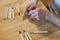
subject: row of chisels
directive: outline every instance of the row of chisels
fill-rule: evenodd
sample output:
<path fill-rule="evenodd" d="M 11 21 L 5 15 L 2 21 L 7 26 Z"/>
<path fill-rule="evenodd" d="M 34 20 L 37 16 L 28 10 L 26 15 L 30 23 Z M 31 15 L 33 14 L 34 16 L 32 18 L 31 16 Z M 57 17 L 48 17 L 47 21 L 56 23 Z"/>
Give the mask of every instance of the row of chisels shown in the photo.
<path fill-rule="evenodd" d="M 4 19 L 9 19 L 13 18 L 14 20 L 14 11 L 13 7 L 9 7 L 11 6 L 5 8 Z"/>
<path fill-rule="evenodd" d="M 22 40 L 32 40 L 31 36 L 29 34 L 27 31 L 23 31 L 24 33 L 24 38 L 21 32 L 19 30 L 19 35 L 21 39 Z"/>
<path fill-rule="evenodd" d="M 19 35 L 21 40 L 32 40 L 32 39 L 30 35 L 31 34 L 47 34 L 49 32 L 47 31 L 38 31 L 32 32 L 28 32 L 24 30 L 24 32 L 23 30 L 24 36 L 21 31 L 19 31 Z"/>
<path fill-rule="evenodd" d="M 19 4 L 17 2 L 16 8 L 11 6 L 6 6 L 5 8 L 4 15 L 4 19 L 14 19 L 16 14 L 15 13 L 15 8 L 17 10 L 19 17 L 20 15 Z"/>

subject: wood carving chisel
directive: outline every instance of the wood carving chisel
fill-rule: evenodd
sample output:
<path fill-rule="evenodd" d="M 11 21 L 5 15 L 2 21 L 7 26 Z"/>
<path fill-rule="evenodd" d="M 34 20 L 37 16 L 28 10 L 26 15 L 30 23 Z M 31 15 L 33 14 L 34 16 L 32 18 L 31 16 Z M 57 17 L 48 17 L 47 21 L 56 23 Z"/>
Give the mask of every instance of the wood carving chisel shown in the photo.
<path fill-rule="evenodd" d="M 45 34 L 49 32 L 47 31 L 37 31 L 33 32 L 30 33 L 34 34 Z"/>
<path fill-rule="evenodd" d="M 22 40 L 24 40 L 23 36 L 19 30 L 19 35 L 21 39 Z"/>
<path fill-rule="evenodd" d="M 28 40 L 32 40 L 32 39 L 29 34 L 29 33 L 24 30 L 24 33 L 27 39 Z"/>
<path fill-rule="evenodd" d="M 11 13 L 13 20 L 15 18 L 14 11 L 13 7 L 11 11 L 12 11 L 12 15 Z"/>
<path fill-rule="evenodd" d="M 8 19 L 11 19 L 12 18 L 12 14 L 11 16 L 12 12 L 12 7 L 9 7 Z"/>
<path fill-rule="evenodd" d="M 9 8 L 7 7 L 5 8 L 4 19 L 7 19 L 8 18 Z"/>

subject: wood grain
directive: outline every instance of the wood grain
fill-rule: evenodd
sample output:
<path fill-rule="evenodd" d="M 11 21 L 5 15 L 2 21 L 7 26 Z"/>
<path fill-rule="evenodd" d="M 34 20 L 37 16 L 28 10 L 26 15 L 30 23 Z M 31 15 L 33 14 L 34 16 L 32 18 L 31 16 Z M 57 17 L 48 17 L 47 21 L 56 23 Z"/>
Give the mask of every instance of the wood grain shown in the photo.
<path fill-rule="evenodd" d="M 44 5 L 46 6 L 50 3 L 51 3 L 52 0 L 41 0 Z"/>
<path fill-rule="evenodd" d="M 0 40 L 20 40 L 19 33 L 18 33 L 20 30 L 23 33 L 23 30 L 29 31 L 28 32 L 32 32 L 32 31 L 40 31 L 40 30 L 45 30 L 50 32 L 48 32 L 48 34 L 37 34 L 36 36 L 35 34 L 30 34 L 33 40 L 50 40 L 50 39 L 52 40 L 55 39 L 55 40 L 57 39 L 60 38 L 60 35 L 59 34 L 60 32 L 57 31 L 60 31 L 60 28 L 59 28 L 51 23 L 49 22 L 41 23 L 39 21 L 33 20 L 33 21 L 30 21 L 28 18 L 25 18 L 25 20 L 23 20 L 24 19 L 23 8 L 24 8 L 24 6 L 29 2 L 27 0 L 19 0 L 19 5 L 20 5 L 20 13 L 22 14 L 20 16 L 17 16 L 17 14 L 15 14 L 16 16 L 14 20 L 13 19 L 10 19 L 10 20 L 3 20 L 3 17 L 2 17 L 4 12 L 4 8 L 5 6 L 0 7 L 1 9 L 0 9 L 1 11 L 0 12 L 1 12 L 1 17 L 0 18 L 2 19 L 0 20 Z M 39 7 L 45 10 L 47 10 L 46 8 L 40 0 L 38 4 L 37 7 Z M 16 7 L 16 3 L 13 3 L 13 4 L 8 4 L 13 6 Z M 15 13 L 17 13 L 17 10 L 15 9 Z M 58 36 L 58 38 L 56 38 L 56 36 Z M 8 5 L 6 5 L 7 7 Z M 53 37 L 54 35 L 55 37 Z M 55 36 L 55 35 L 57 35 Z M 15 5 L 14 5 L 15 4 Z M 57 32 L 57 33 L 56 32 Z"/>

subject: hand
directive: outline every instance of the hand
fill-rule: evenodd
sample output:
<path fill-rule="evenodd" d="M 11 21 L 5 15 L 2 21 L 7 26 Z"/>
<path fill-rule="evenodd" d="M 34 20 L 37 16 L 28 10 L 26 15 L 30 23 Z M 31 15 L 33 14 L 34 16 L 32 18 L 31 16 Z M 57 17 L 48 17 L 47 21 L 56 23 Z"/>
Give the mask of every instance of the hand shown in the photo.
<path fill-rule="evenodd" d="M 46 13 L 48 13 L 44 10 L 40 8 L 36 8 L 38 9 L 32 10 L 27 14 L 29 15 L 33 18 L 35 18 L 37 20 L 45 20 L 46 18 Z"/>

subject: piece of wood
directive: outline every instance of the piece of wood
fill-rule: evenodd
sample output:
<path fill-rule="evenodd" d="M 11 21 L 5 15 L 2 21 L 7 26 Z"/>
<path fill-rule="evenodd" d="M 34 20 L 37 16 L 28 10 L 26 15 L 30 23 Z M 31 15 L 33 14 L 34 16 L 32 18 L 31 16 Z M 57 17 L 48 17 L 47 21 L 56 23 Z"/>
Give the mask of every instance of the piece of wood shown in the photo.
<path fill-rule="evenodd" d="M 46 6 L 50 3 L 51 3 L 52 0 L 41 0 L 44 5 Z"/>

